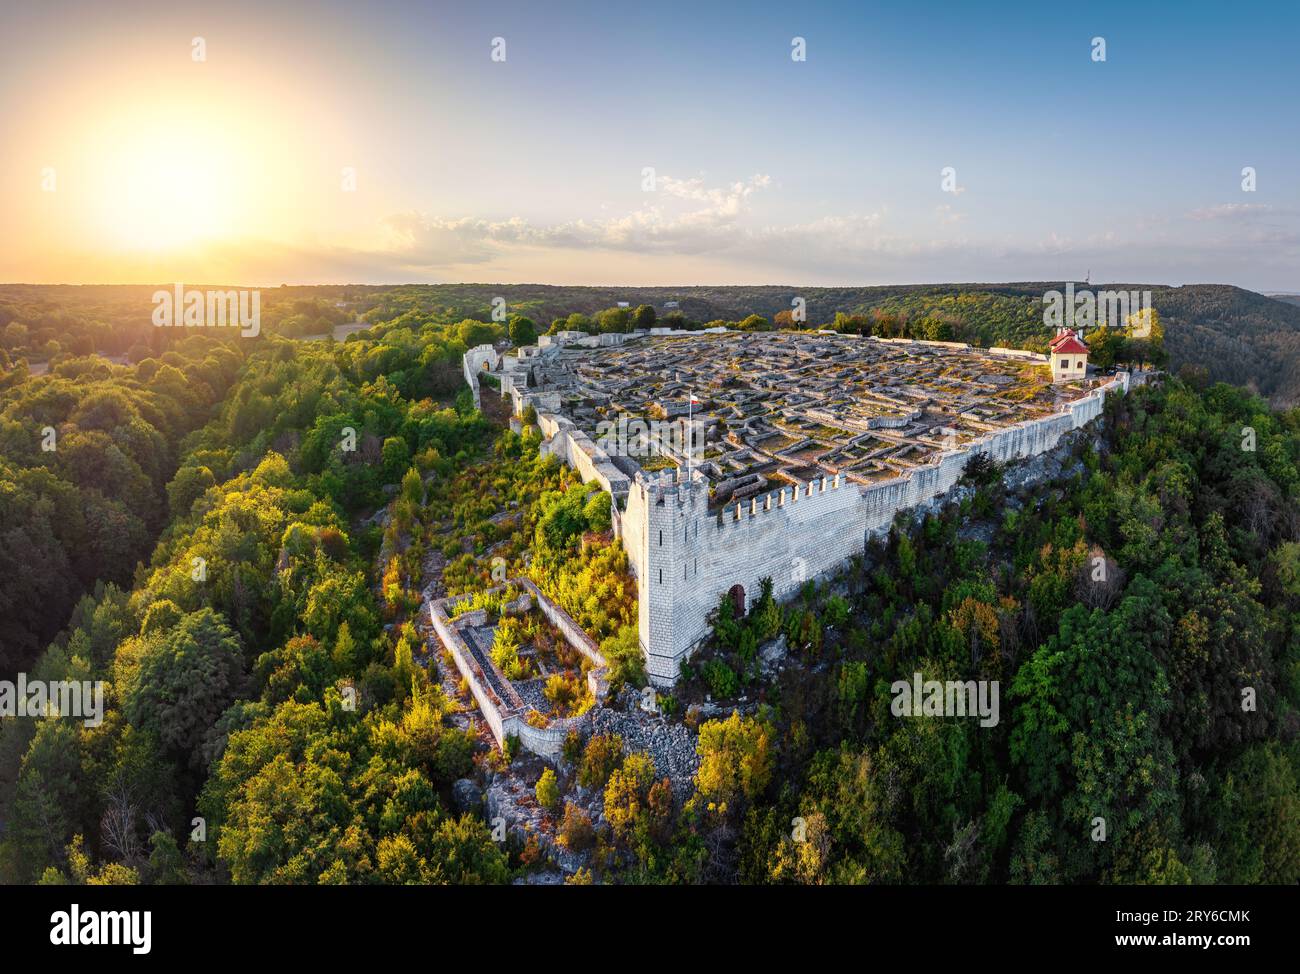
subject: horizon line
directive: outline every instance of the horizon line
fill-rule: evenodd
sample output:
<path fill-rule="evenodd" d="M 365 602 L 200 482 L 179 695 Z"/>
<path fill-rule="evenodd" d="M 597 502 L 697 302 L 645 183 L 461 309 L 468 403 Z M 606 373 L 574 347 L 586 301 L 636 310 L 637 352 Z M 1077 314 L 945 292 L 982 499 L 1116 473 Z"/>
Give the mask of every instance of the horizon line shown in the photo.
<path fill-rule="evenodd" d="M 1058 279 L 991 281 L 897 282 L 881 284 L 845 283 L 831 284 L 754 284 L 732 283 L 684 284 L 558 284 L 543 282 L 462 281 L 377 283 L 365 282 L 330 283 L 326 282 L 282 282 L 278 284 L 212 283 L 185 285 L 195 286 L 271 289 L 298 287 L 333 288 L 476 287 L 518 287 L 645 291 L 672 289 L 683 290 L 721 288 L 829 290 L 838 289 L 1007 287 L 1046 284 L 1080 284 L 1088 288 L 1127 286 L 1172 289 L 1187 287 L 1231 287 L 1265 296 L 1275 295 L 1300 296 L 1300 285 L 1294 290 L 1286 288 L 1253 288 L 1229 282 L 1201 281 L 1176 284 L 1127 281 L 1090 282 L 1062 278 Z M 15 287 L 59 288 L 67 287 L 132 288 L 174 286 L 185 281 L 95 282 L 40 282 L 9 281 L 0 283 L 0 288 Z"/>

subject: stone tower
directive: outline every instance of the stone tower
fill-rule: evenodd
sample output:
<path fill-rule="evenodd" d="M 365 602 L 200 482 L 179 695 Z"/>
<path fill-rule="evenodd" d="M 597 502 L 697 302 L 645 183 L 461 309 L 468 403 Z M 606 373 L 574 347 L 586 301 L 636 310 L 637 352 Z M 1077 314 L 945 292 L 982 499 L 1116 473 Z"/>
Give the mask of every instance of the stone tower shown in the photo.
<path fill-rule="evenodd" d="M 701 578 L 700 541 L 701 525 L 707 520 L 708 480 L 697 470 L 689 480 L 683 470 L 652 474 L 638 473 L 629 491 L 627 509 L 622 519 L 625 545 L 638 579 L 639 636 L 649 678 L 657 685 L 669 686 L 676 680 L 681 663 L 698 637 L 700 600 L 691 596 L 709 581 Z"/>

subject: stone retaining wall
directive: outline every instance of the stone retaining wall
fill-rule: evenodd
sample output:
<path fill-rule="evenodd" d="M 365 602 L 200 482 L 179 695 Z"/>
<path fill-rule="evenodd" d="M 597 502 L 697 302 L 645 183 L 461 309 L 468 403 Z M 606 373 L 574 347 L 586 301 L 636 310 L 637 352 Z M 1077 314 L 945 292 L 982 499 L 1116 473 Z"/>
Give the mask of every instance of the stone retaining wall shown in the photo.
<path fill-rule="evenodd" d="M 619 469 L 604 450 L 568 418 L 538 410 L 538 425 L 545 439 L 542 451 L 556 456 L 580 474 L 585 482 L 596 482 L 613 497 L 620 500 L 626 496 L 631 484 L 630 478 Z"/>
<path fill-rule="evenodd" d="M 497 683 L 507 688 L 508 699 L 501 696 L 492 687 L 492 680 L 480 668 L 475 655 L 458 630 L 460 626 L 479 624 L 479 615 L 486 622 L 486 612 L 480 608 L 452 619 L 447 609 L 467 596 L 456 596 L 431 603 L 430 612 L 433 628 L 452 657 L 499 746 L 504 749 L 507 737 L 516 736 L 524 747 L 544 758 L 554 760 L 560 753 L 568 733 L 582 726 L 588 715 L 550 720 L 546 727 L 535 727 L 527 722 L 528 707 L 507 678 L 489 658 L 485 661 Z M 588 672 L 588 687 L 599 702 L 608 690 L 607 663 L 595 643 L 568 613 L 542 593 L 529 578 L 516 578 L 487 591 L 492 594 L 512 587 L 522 590 L 543 615 L 564 637 L 569 644 L 594 664 Z"/>
<path fill-rule="evenodd" d="M 478 666 L 471 651 L 455 628 L 444 608 L 457 599 L 446 599 L 431 603 L 430 610 L 432 624 L 444 646 L 450 653 L 498 744 L 503 747 L 506 738 L 513 732 L 513 728 L 519 721 L 519 710 L 499 698 Z"/>

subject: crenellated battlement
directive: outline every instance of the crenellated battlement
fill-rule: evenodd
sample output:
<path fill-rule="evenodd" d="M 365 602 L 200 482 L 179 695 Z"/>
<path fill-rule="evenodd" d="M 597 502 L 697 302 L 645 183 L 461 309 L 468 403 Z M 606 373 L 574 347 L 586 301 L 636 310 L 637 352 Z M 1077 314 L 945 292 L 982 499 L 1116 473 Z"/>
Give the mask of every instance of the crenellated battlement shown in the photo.
<path fill-rule="evenodd" d="M 688 472 L 680 468 L 674 468 L 655 472 L 637 471 L 634 480 L 649 492 L 656 493 L 677 492 L 680 487 L 691 489 L 702 485 L 707 489 L 709 479 L 698 469 Z"/>
<path fill-rule="evenodd" d="M 653 473 L 637 471 L 633 480 L 633 489 L 640 491 L 647 507 L 673 506 L 679 509 L 694 509 L 707 506 L 709 494 L 709 483 L 707 477 L 698 470 L 692 470 L 688 477 L 687 471 L 677 468 Z"/>
<path fill-rule="evenodd" d="M 735 524 L 773 510 L 780 511 L 788 506 L 792 508 L 800 504 L 815 503 L 818 498 L 828 493 L 840 490 L 848 481 L 838 473 L 831 477 L 825 475 L 800 485 L 784 486 L 775 491 L 749 497 L 721 507 L 716 514 L 716 523 L 720 527 L 728 523 Z"/>

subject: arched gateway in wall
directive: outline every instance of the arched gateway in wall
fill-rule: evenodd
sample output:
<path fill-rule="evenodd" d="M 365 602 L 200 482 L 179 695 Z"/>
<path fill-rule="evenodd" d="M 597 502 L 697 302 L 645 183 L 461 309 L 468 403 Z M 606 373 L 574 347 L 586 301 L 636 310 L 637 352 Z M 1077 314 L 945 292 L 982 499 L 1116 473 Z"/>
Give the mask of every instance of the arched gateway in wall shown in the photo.
<path fill-rule="evenodd" d="M 734 614 L 734 618 L 741 618 L 745 615 L 746 609 L 746 596 L 744 587 L 740 584 L 735 584 L 729 589 L 728 594 L 732 602 Z"/>

